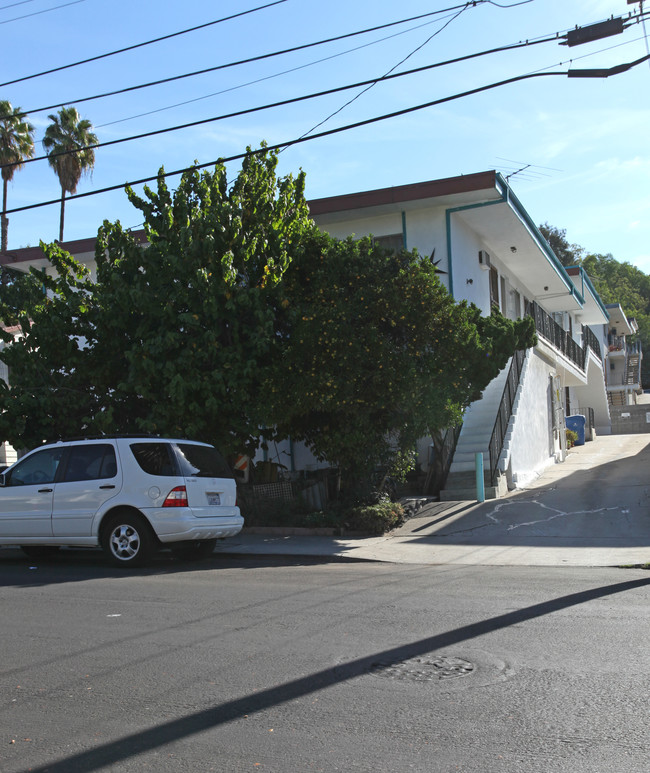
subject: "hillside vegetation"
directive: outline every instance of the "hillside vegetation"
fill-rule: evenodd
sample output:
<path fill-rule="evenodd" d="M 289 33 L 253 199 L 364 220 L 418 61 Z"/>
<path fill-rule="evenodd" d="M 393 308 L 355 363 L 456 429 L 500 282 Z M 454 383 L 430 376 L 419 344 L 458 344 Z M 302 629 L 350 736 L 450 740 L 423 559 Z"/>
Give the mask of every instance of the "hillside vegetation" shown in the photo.
<path fill-rule="evenodd" d="M 637 338 L 641 341 L 644 354 L 642 366 L 642 383 L 650 388 L 650 308 L 650 276 L 628 262 L 619 262 L 610 254 L 591 254 L 579 245 L 568 243 L 565 229 L 557 229 L 547 223 L 540 226 L 540 230 L 564 266 L 581 265 L 592 281 L 596 290 L 604 303 L 620 303 L 627 317 L 636 319 L 639 327 Z"/>

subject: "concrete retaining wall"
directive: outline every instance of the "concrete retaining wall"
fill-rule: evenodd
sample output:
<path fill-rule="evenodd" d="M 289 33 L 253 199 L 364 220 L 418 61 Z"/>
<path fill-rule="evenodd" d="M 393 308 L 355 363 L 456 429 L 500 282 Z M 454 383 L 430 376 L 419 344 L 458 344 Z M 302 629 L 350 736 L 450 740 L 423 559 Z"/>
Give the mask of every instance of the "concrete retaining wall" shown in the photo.
<path fill-rule="evenodd" d="M 610 406 L 610 413 L 612 425 L 612 434 L 641 434 L 650 433 L 650 404 L 636 404 L 638 405 L 616 406 Z"/>

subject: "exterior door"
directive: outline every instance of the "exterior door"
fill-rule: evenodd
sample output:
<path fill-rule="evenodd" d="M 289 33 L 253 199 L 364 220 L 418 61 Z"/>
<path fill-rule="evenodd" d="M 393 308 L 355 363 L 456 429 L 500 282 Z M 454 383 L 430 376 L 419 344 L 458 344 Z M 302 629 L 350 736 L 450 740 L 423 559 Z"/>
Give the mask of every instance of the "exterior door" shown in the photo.
<path fill-rule="evenodd" d="M 98 442 L 70 446 L 67 458 L 54 493 L 52 521 L 52 528 L 54 537 L 83 537 L 91 535 L 92 523 L 95 515 L 102 505 L 120 491 L 122 484 L 122 476 L 118 469 L 113 444 Z"/>
<path fill-rule="evenodd" d="M 35 538 L 52 536 L 52 517 L 53 497 L 56 486 L 55 482 L 64 450 L 63 446 L 33 452 L 21 460 L 4 474 L 4 486 L 0 486 L 0 536 Z"/>

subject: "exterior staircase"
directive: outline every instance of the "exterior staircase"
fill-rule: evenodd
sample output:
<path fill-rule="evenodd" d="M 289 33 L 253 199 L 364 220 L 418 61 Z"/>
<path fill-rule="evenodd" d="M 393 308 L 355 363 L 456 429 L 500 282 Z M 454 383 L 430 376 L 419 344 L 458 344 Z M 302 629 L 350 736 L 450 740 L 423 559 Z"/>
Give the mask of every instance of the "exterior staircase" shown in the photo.
<path fill-rule="evenodd" d="M 637 353 L 632 353 L 628 355 L 626 366 L 625 384 L 629 386 L 640 385 L 640 355 Z"/>
<path fill-rule="evenodd" d="M 497 485 L 492 485 L 490 479 L 490 464 L 489 445 L 499 407 L 503 394 L 509 368 L 509 364 L 490 383 L 483 392 L 481 398 L 470 405 L 464 415 L 462 428 L 445 487 L 440 493 L 440 499 L 446 501 L 476 500 L 476 485 L 475 454 L 479 452 L 483 453 L 483 470 L 486 499 L 493 499 L 503 495 L 507 489 L 505 477 L 501 475 Z"/>
<path fill-rule="evenodd" d="M 620 389 L 616 391 L 607 391 L 609 405 L 614 406 L 624 406 L 627 404 L 626 399 L 626 394 L 624 390 Z"/>

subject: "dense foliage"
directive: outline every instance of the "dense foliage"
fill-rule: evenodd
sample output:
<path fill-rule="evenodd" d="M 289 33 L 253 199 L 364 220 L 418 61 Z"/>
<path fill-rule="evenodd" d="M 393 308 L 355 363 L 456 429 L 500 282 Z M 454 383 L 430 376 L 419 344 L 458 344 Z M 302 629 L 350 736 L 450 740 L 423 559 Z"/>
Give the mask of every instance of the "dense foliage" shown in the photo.
<path fill-rule="evenodd" d="M 19 447 L 34 445 L 54 436 L 104 432 L 144 432 L 186 436 L 217 443 L 225 452 L 249 450 L 257 443 L 265 402 L 260 388 L 274 335 L 275 295 L 272 290 L 288 266 L 292 249 L 304 229 L 312 227 L 303 193 L 303 176 L 275 178 L 275 155 L 250 155 L 233 185 L 228 187 L 225 168 L 218 165 L 214 172 L 188 172 L 172 196 L 161 175 L 156 191 L 147 189 L 144 199 L 129 191 L 130 201 L 144 213 L 148 246 L 139 243 L 117 223 L 104 223 L 96 241 L 97 281 L 93 283 L 79 264 L 56 246 L 42 246 L 56 270 L 53 278 L 39 271 L 15 279 L 11 292 L 2 291 L 0 315 L 7 324 L 21 323 L 23 335 L 1 354 L 11 371 L 11 390 L 0 391 L 0 437 Z"/>
<path fill-rule="evenodd" d="M 392 464 L 414 447 L 416 439 L 459 422 L 464 408 L 478 395 L 506 363 L 515 349 L 530 346 L 535 340 L 532 319 L 513 322 L 497 314 L 485 319 L 476 307 L 456 302 L 437 279 L 434 266 L 415 252 L 394 254 L 373 245 L 370 239 L 337 241 L 323 233 L 314 232 L 303 242 L 277 291 L 282 295 L 280 332 L 274 369 L 268 390 L 274 410 L 273 421 L 282 433 L 305 441 L 320 458 L 329 460 L 351 475 L 366 477 L 376 464 Z"/>

